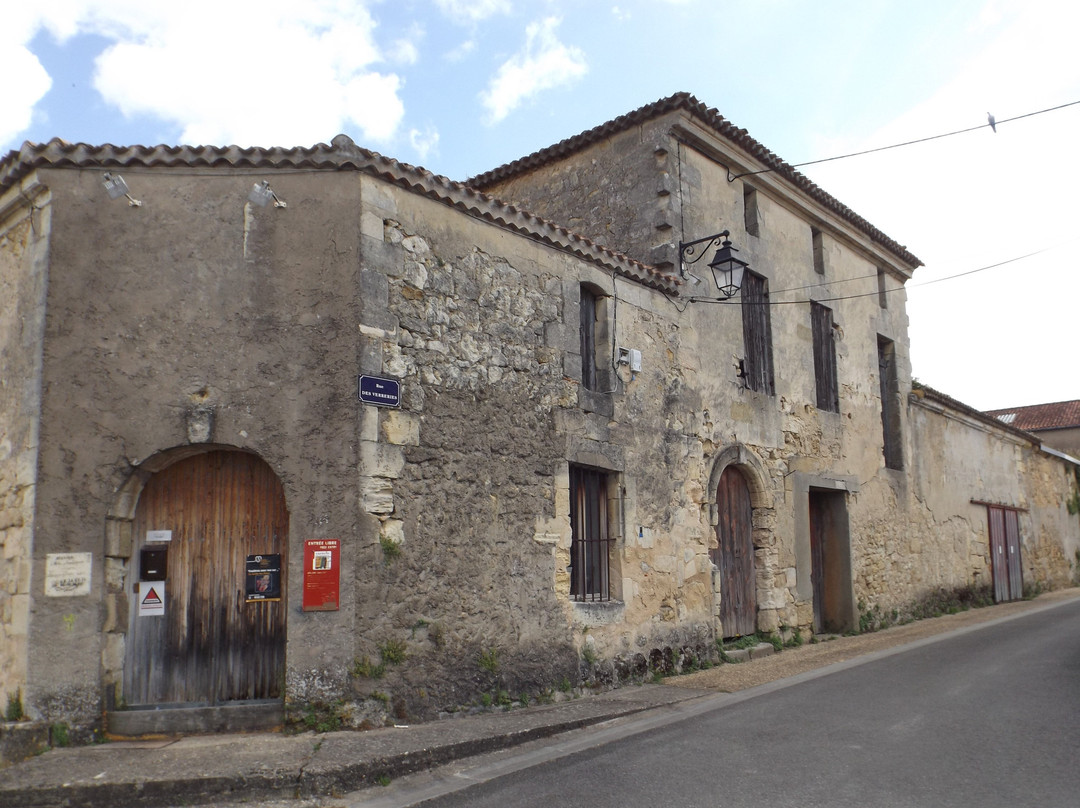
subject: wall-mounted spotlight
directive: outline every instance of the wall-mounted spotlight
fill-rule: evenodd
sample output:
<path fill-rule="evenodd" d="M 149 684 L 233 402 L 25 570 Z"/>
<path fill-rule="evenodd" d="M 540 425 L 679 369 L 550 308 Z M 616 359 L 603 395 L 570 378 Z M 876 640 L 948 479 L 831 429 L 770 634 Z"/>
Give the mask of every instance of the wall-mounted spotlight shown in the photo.
<path fill-rule="evenodd" d="M 688 242 L 680 242 L 679 247 L 680 269 L 683 276 L 693 278 L 686 268 L 686 264 L 695 264 L 704 256 L 706 251 L 714 245 L 718 248 L 713 259 L 708 265 L 713 274 L 718 289 L 725 300 L 732 298 L 740 289 L 745 269 L 749 267 L 748 263 L 736 257 L 737 250 L 731 246 L 729 230 L 714 235 Z"/>
<path fill-rule="evenodd" d="M 103 184 L 110 198 L 115 200 L 124 197 L 128 200 L 129 206 L 135 207 L 142 206 L 142 202 L 132 197 L 125 181 L 122 176 L 106 172 L 102 178 Z"/>
<path fill-rule="evenodd" d="M 283 208 L 287 207 L 286 202 L 280 199 L 271 188 L 268 180 L 254 185 L 248 197 L 249 201 L 261 207 L 265 207 L 272 200 L 275 208 Z"/>

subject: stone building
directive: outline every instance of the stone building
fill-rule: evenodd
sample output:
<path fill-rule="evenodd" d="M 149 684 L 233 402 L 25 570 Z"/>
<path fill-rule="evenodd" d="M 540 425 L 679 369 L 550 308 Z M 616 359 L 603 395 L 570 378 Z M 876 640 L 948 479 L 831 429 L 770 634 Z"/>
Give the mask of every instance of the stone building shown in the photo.
<path fill-rule="evenodd" d="M 1020 582 L 1065 585 L 1079 544 L 1071 467 L 1025 433 L 982 417 L 937 392 L 911 389 L 904 288 L 919 260 L 693 97 L 678 94 L 462 185 L 377 155 L 341 136 L 309 149 L 28 145 L 0 160 L 0 537 L 0 698 L 18 694 L 31 718 L 121 734 L 266 726 L 326 708 L 355 725 L 428 718 L 462 705 L 645 677 L 717 655 L 717 639 L 756 632 L 855 631 L 868 610 L 904 610 L 932 591 L 1004 583 L 1002 598 L 1015 598 Z M 679 246 L 724 231 L 749 266 L 740 294 L 722 303 L 698 244 L 682 259 Z M 999 544 L 1021 572 L 995 563 Z"/>

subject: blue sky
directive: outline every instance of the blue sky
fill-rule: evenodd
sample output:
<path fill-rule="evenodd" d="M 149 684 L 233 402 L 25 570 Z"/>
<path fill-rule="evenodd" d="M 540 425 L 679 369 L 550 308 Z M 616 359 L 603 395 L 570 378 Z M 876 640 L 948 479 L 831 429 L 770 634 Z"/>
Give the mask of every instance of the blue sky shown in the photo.
<path fill-rule="evenodd" d="M 8 9 L 0 36 L 0 60 L 10 89 L 0 113 L 0 152 L 56 137 L 84 143 L 307 146 L 344 132 L 362 145 L 461 181 L 675 92 L 688 90 L 792 164 L 982 125 L 989 110 L 1000 120 L 1080 100 L 1080 60 L 1074 55 L 1080 10 L 1058 0 L 941 0 L 930 2 L 807 0 L 575 0 L 335 0 L 159 3 L 142 0 L 60 0 Z M 963 135 L 803 169 L 805 174 L 927 262 L 908 289 L 913 371 L 920 380 L 981 409 L 1080 397 L 1080 383 L 1071 371 L 1072 329 L 1080 272 L 1075 144 L 1080 126 L 1080 104 Z M 955 280 L 922 284 L 1043 249 L 1037 256 Z"/>

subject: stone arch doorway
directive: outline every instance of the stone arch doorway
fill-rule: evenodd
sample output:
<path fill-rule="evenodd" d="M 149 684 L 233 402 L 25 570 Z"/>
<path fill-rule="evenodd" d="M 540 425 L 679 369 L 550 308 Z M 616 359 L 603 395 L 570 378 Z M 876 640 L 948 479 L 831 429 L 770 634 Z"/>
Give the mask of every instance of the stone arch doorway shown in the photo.
<path fill-rule="evenodd" d="M 756 550 L 760 543 L 762 530 L 754 528 L 755 514 L 771 509 L 771 501 L 764 483 L 766 476 L 763 463 L 748 449 L 740 444 L 724 449 L 715 459 L 709 485 L 710 522 L 713 532 L 709 555 L 714 567 L 713 576 L 714 611 L 720 636 L 731 637 L 753 634 L 757 630 L 758 578 Z"/>
<path fill-rule="evenodd" d="M 122 697 L 127 709 L 109 728 L 117 734 L 138 734 L 149 731 L 247 728 L 251 723 L 250 715 L 237 723 L 219 718 L 221 707 L 270 703 L 274 723 L 280 723 L 284 695 L 289 514 L 281 482 L 269 465 L 254 454 L 230 447 L 208 446 L 202 452 L 181 451 L 156 458 L 133 479 L 127 502 L 132 547 L 127 580 L 128 617 L 122 678 Z M 180 709 L 187 716 L 174 725 L 117 729 L 130 724 L 140 707 L 157 714 L 164 708 Z M 206 715 L 192 719 L 191 710 L 217 710 L 209 727 Z"/>

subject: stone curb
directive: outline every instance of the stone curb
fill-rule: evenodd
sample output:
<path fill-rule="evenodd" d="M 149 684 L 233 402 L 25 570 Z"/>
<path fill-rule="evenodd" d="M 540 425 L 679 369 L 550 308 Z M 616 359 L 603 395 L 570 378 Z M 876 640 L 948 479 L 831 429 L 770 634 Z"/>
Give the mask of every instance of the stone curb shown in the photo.
<path fill-rule="evenodd" d="M 476 737 L 344 763 L 333 758 L 333 751 L 348 752 L 351 742 L 342 741 L 335 746 L 333 736 L 323 736 L 310 757 L 265 773 L 253 772 L 214 776 L 199 775 L 94 783 L 83 782 L 60 785 L 34 785 L 0 789 L 0 803 L 6 808 L 54 808 L 58 806 L 88 808 L 114 808 L 118 806 L 148 808 L 210 802 L 331 796 L 378 784 L 382 778 L 395 779 L 464 758 L 508 748 L 686 700 L 685 696 L 657 703 L 611 704 L 605 709 L 590 710 L 589 714 L 560 718 L 557 709 L 550 722 L 544 723 L 543 713 L 535 717 L 541 722 L 532 727 L 492 733 L 478 726 Z M 471 728 L 461 727 L 468 734 Z"/>

